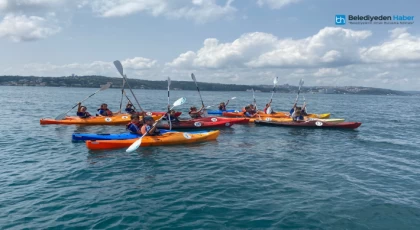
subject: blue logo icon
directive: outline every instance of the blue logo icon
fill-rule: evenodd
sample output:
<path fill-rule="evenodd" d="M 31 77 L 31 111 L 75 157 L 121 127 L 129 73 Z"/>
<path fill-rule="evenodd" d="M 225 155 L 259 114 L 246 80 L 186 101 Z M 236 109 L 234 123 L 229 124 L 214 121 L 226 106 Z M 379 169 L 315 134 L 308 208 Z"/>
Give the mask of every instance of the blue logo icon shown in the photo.
<path fill-rule="evenodd" d="M 346 23 L 346 19 L 345 15 L 336 15 L 335 18 L 335 24 L 338 25 L 345 25 Z"/>

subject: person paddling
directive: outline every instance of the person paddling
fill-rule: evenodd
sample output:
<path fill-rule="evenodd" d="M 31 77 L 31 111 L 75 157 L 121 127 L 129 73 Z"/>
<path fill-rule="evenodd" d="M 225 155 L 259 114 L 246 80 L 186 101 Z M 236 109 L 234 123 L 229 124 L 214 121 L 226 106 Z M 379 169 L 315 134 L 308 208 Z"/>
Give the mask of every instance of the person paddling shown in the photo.
<path fill-rule="evenodd" d="M 177 118 L 175 114 L 176 114 L 175 110 L 170 110 L 170 111 L 166 113 L 162 119 L 165 120 L 169 120 L 169 116 L 170 117 L 170 121 L 173 122 L 179 122 L 179 119 Z"/>
<path fill-rule="evenodd" d="M 86 118 L 91 117 L 91 115 L 88 111 L 87 113 L 87 107 L 81 105 L 81 102 L 79 102 L 78 105 L 77 116 L 81 118 Z"/>
<path fill-rule="evenodd" d="M 151 116 L 147 116 L 145 117 L 144 118 L 145 124 L 142 126 L 141 131 L 142 134 L 148 136 L 155 136 L 160 134 L 160 132 L 157 128 L 157 126 L 154 126 L 153 128 L 154 121 L 152 117 Z"/>
<path fill-rule="evenodd" d="M 125 111 L 126 112 L 129 114 L 135 114 L 136 112 L 134 108 L 133 110 L 133 104 L 130 102 L 128 102 L 126 106 Z"/>
<path fill-rule="evenodd" d="M 104 103 L 100 105 L 102 106 L 98 109 L 97 110 L 100 116 L 111 116 L 116 113 L 113 113 L 108 109 L 107 104 Z"/>
<path fill-rule="evenodd" d="M 141 130 L 142 126 L 142 122 L 140 121 L 140 117 L 138 115 L 134 114 L 132 115 L 131 116 L 131 121 L 130 123 L 126 125 L 126 129 L 130 131 L 131 133 L 136 134 L 142 134 Z"/>
<path fill-rule="evenodd" d="M 194 119 L 198 118 L 202 118 L 201 114 L 202 115 L 203 114 L 204 106 L 201 107 L 200 110 L 197 111 L 197 108 L 194 106 L 190 108 L 189 115 L 192 116 L 190 117 Z"/>
<path fill-rule="evenodd" d="M 245 109 L 244 116 L 249 117 L 256 117 L 257 115 L 257 113 L 253 113 L 253 111 L 251 107 L 250 106 L 246 106 Z"/>
<path fill-rule="evenodd" d="M 225 102 L 221 102 L 218 108 L 218 109 L 222 111 L 226 111 L 226 106 L 228 105 L 229 101 L 228 99 L 225 105 Z"/>
<path fill-rule="evenodd" d="M 271 106 L 272 100 L 272 98 L 268 104 L 267 103 L 264 109 L 264 113 L 267 114 L 275 114 L 275 113 L 272 109 L 272 107 L 271 109 L 271 113 L 268 113 L 268 108 L 270 108 Z"/>

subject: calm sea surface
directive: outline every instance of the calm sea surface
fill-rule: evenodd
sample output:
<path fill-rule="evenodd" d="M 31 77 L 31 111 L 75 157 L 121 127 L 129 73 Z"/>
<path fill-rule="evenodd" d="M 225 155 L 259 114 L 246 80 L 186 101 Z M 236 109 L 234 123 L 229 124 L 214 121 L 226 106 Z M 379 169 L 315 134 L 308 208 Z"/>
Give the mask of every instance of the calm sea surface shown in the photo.
<path fill-rule="evenodd" d="M 0 103 L 2 111 L 0 120 L 0 229 L 167 229 L 171 228 L 192 229 L 420 229 L 420 105 L 418 97 L 340 95 L 305 95 L 310 113 L 331 112 L 331 117 L 363 122 L 362 126 L 354 131 L 304 129 L 239 125 L 222 130 L 217 141 L 183 146 L 140 148 L 136 153 L 127 153 L 123 150 L 93 152 L 86 149 L 84 143 L 73 143 L 70 136 L 74 132 L 98 132 L 115 133 L 124 132 L 124 126 L 96 126 L 86 127 L 53 125 L 41 126 L 38 119 L 45 117 L 55 117 L 98 89 L 74 88 L 0 87 Z M 206 105 L 215 104 L 232 97 L 237 97 L 227 107 L 238 109 L 252 101 L 252 92 L 201 92 Z M 167 91 L 134 90 L 143 107 L 148 110 L 163 111 L 167 103 Z M 84 103 L 92 113 L 102 103 L 107 103 L 112 111 L 118 111 L 121 94 L 120 89 L 109 89 L 96 95 Z M 191 105 L 201 105 L 197 91 L 171 91 L 171 103 L 180 97 L 187 97 L 187 103 L 177 109 L 185 113 Z M 295 98 L 295 94 L 275 94 L 273 104 L 275 110 L 289 110 Z M 260 107 L 269 100 L 271 93 L 256 93 L 257 103 Z"/>

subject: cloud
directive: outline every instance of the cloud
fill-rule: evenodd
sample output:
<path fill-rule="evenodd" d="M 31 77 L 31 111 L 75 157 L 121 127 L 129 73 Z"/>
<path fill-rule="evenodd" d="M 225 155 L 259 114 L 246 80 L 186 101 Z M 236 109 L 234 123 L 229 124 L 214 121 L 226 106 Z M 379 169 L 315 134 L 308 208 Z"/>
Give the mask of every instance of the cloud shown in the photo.
<path fill-rule="evenodd" d="M 69 3 L 73 1 L 67 0 L 0 0 L 0 11 L 15 12 L 23 11 L 27 11 L 46 8 L 51 8 L 58 7 L 66 3 Z"/>
<path fill-rule="evenodd" d="M 407 28 L 396 28 L 390 31 L 390 40 L 383 43 L 379 45 L 361 49 L 360 54 L 362 61 L 369 63 L 397 62 L 416 62 L 420 61 L 420 37 L 414 36 L 407 32 Z"/>
<path fill-rule="evenodd" d="M 320 77 L 337 76 L 341 75 L 343 73 L 337 69 L 333 68 L 320 68 L 315 74 L 314 72 L 314 76 Z"/>
<path fill-rule="evenodd" d="M 79 75 L 86 74 L 93 74 L 114 75 L 116 70 L 113 62 L 97 61 L 89 63 L 73 63 L 69 64 L 57 65 L 49 63 L 33 63 L 24 65 L 24 70 L 28 72 L 36 72 L 44 74 L 53 74 L 66 72 L 67 73 L 74 73 Z M 156 60 L 140 57 L 136 57 L 130 58 L 121 61 L 125 71 L 149 70 L 158 67 Z"/>
<path fill-rule="evenodd" d="M 237 11 L 232 5 L 233 0 L 227 0 L 224 6 L 218 5 L 215 0 L 180 0 L 176 1 L 170 0 L 92 0 L 91 5 L 93 11 L 104 17 L 120 17 L 130 15 L 135 13 L 144 12 L 148 13 L 156 17 L 163 15 L 169 18 L 179 19 L 183 18 L 192 20 L 198 23 L 206 23 L 204 22 L 215 20 L 222 17 L 231 15 Z"/>
<path fill-rule="evenodd" d="M 265 5 L 267 5 L 272 9 L 279 9 L 285 7 L 287 5 L 299 2 L 301 0 L 257 0 L 257 4 L 261 7 Z"/>
<path fill-rule="evenodd" d="M 34 16 L 19 15 L 11 14 L 7 14 L 0 23 L 0 37 L 4 37 L 9 39 L 15 42 L 26 41 L 32 41 L 45 38 L 53 35 L 59 32 L 61 29 L 60 27 L 42 17 Z"/>
<path fill-rule="evenodd" d="M 216 38 L 209 38 L 204 41 L 204 46 L 196 52 L 190 51 L 182 54 L 166 65 L 174 67 L 209 68 L 247 67 L 254 68 L 279 67 L 290 68 L 332 66 L 341 66 L 359 61 L 358 43 L 371 35 L 371 31 L 356 31 L 348 29 L 329 27 L 322 29 L 316 34 L 308 38 L 295 40 L 291 39 L 280 39 L 271 34 L 258 32 L 244 34 L 237 39 L 230 43 L 220 43 Z"/>

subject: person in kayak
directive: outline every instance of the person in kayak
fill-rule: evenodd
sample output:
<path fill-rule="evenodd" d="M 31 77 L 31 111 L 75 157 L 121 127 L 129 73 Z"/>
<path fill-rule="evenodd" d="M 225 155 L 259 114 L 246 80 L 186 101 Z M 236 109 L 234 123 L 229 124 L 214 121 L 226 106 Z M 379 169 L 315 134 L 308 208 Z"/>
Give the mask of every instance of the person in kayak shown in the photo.
<path fill-rule="evenodd" d="M 297 103 L 296 103 L 292 106 L 294 107 L 290 110 L 289 115 L 291 117 L 293 117 L 293 114 L 297 109 L 298 108 L 300 109 L 300 114 L 303 116 L 307 116 L 306 109 L 306 104 L 305 102 L 302 108 L 300 107 L 297 107 Z"/>
<path fill-rule="evenodd" d="M 131 116 L 131 121 L 130 123 L 126 125 L 126 129 L 130 131 L 131 133 L 136 134 L 142 134 L 141 130 L 142 126 L 142 121 L 141 123 L 139 115 L 135 114 L 134 114 L 132 115 Z"/>
<path fill-rule="evenodd" d="M 109 117 L 115 114 L 116 114 L 118 113 L 114 113 L 108 109 L 107 104 L 104 103 L 100 105 L 102 106 L 98 109 L 97 110 L 100 116 L 107 116 Z"/>
<path fill-rule="evenodd" d="M 267 113 L 269 107 L 270 109 L 272 101 L 272 100 L 272 98 L 268 104 L 267 103 L 264 109 L 264 113 L 267 114 L 275 114 L 275 113 L 271 108 L 271 113 Z"/>
<path fill-rule="evenodd" d="M 141 133 L 146 136 L 155 136 L 160 134 L 160 132 L 157 128 L 157 126 L 154 126 L 153 128 L 154 121 L 152 117 L 151 116 L 147 116 L 143 118 L 145 119 L 144 120 L 145 124 L 143 125 L 141 129 Z"/>
<path fill-rule="evenodd" d="M 126 106 L 125 111 L 126 112 L 129 114 L 135 114 L 136 112 L 134 108 L 133 110 L 133 104 L 130 102 L 128 102 Z"/>
<path fill-rule="evenodd" d="M 221 102 L 218 108 L 218 109 L 222 111 L 226 111 L 226 106 L 228 105 L 229 101 L 228 99 L 225 105 L 225 102 Z"/>
<path fill-rule="evenodd" d="M 292 117 L 293 121 L 304 121 L 304 116 L 302 112 L 302 108 L 301 107 L 297 107 L 295 103 L 294 109 L 293 107 L 291 111 L 292 112 L 291 115 L 291 119 Z"/>
<path fill-rule="evenodd" d="M 87 113 L 87 107 L 81 105 L 81 102 L 79 102 L 78 105 L 77 116 L 81 118 L 86 118 L 91 117 L 91 115 L 88 111 Z"/>
<path fill-rule="evenodd" d="M 244 116 L 249 117 L 256 117 L 257 115 L 257 113 L 253 113 L 253 111 L 251 107 L 250 106 L 246 106 L 245 109 L 246 111 L 244 112 Z"/>
<path fill-rule="evenodd" d="M 194 106 L 190 108 L 189 115 L 192 116 L 190 117 L 194 119 L 198 118 L 202 118 L 201 114 L 202 115 L 203 114 L 204 106 L 201 107 L 200 110 L 197 111 L 197 108 Z"/>
<path fill-rule="evenodd" d="M 169 116 L 170 117 L 170 121 L 173 122 L 179 122 L 179 120 L 175 115 L 176 111 L 175 113 L 175 110 L 171 110 L 167 113 L 166 113 L 162 119 L 165 120 L 169 120 Z"/>

